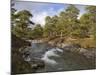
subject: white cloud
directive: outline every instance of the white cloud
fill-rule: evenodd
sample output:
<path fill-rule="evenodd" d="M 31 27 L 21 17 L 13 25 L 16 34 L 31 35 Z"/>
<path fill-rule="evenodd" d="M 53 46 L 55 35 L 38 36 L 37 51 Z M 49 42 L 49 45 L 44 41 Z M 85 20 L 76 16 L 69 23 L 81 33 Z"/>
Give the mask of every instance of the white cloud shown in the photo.
<path fill-rule="evenodd" d="M 45 18 L 46 16 L 52 16 L 58 14 L 63 8 L 61 8 L 56 10 L 53 7 L 51 7 L 51 5 L 49 3 L 41 3 L 41 2 L 23 2 L 23 1 L 15 1 L 15 6 L 13 7 L 19 11 L 21 10 L 24 10 L 24 9 L 30 11 L 33 14 L 32 21 L 37 24 L 41 24 L 43 26 L 45 25 Z M 48 7 L 46 8 L 46 7 Z M 46 9 L 45 8 L 46 8 Z M 47 9 L 48 8 L 48 9 Z"/>
<path fill-rule="evenodd" d="M 34 16 L 32 20 L 37 24 L 41 24 L 43 27 L 45 24 L 45 17 L 48 16 L 53 16 L 56 12 L 52 9 L 54 8 L 51 8 L 45 11 L 43 11 L 36 13 L 34 13 Z"/>
<path fill-rule="evenodd" d="M 34 23 L 35 22 L 37 24 L 41 24 L 43 27 L 45 24 L 45 17 L 48 16 L 52 16 L 57 15 L 62 11 L 63 11 L 64 8 L 62 8 L 56 11 L 52 8 L 49 9 L 45 11 L 43 11 L 36 13 L 34 13 L 34 15 L 32 19 Z"/>
<path fill-rule="evenodd" d="M 48 12 L 40 12 L 42 13 L 34 14 L 34 16 L 32 20 L 37 24 L 41 24 L 43 26 L 45 23 L 45 17 L 48 16 Z"/>

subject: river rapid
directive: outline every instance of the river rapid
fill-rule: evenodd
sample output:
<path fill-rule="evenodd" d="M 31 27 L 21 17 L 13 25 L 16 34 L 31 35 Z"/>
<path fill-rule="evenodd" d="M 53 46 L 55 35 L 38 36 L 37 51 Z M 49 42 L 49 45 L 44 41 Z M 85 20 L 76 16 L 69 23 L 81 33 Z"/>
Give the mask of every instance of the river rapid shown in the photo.
<path fill-rule="evenodd" d="M 36 59 L 42 60 L 45 64 L 45 67 L 41 69 L 39 69 L 35 72 L 48 72 L 63 71 L 69 71 L 78 70 L 82 70 L 95 69 L 95 61 L 93 60 L 88 59 L 82 55 L 70 52 L 63 49 L 57 47 L 53 47 L 45 43 L 32 43 L 30 47 L 25 48 L 25 51 L 29 51 L 29 55 L 27 59 L 26 57 L 25 60 L 29 62 L 35 58 Z"/>

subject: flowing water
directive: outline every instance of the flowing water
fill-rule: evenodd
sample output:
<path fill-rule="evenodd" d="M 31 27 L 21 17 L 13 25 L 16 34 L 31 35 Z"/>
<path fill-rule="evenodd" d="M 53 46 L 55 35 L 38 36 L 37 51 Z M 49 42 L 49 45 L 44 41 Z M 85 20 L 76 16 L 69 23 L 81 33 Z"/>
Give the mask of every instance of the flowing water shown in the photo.
<path fill-rule="evenodd" d="M 43 44 L 42 42 L 42 44 L 38 44 L 32 43 L 32 46 L 26 49 L 30 51 L 30 60 L 33 58 L 35 58 L 43 60 L 45 63 L 45 67 L 42 69 L 36 71 L 39 72 L 48 72 L 61 71 L 65 71 L 80 70 L 91 69 L 95 69 L 95 62 L 94 60 L 90 60 L 83 56 L 75 53 L 69 52 L 65 50 L 55 47 L 53 47 L 47 44 Z"/>

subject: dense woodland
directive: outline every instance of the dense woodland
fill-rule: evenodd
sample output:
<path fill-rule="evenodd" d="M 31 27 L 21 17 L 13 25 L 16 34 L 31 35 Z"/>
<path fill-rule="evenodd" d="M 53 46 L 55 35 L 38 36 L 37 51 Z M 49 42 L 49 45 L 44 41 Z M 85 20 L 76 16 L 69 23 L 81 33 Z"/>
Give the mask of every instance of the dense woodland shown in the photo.
<path fill-rule="evenodd" d="M 38 39 L 42 39 L 49 38 L 47 39 L 55 38 L 53 39 L 61 38 L 68 39 L 69 37 L 73 39 L 78 39 L 76 40 L 81 42 L 80 43 L 84 44 L 89 43 L 89 45 L 92 45 L 91 41 L 93 41 L 93 48 L 95 44 L 95 42 L 94 44 L 96 37 L 96 6 L 87 6 L 85 7 L 86 13 L 85 13 L 79 17 L 80 11 L 78 8 L 73 5 L 68 5 L 70 6 L 58 14 L 51 17 L 52 16 L 47 16 L 45 19 L 45 25 L 43 26 L 40 24 L 35 24 L 34 21 L 31 21 L 31 18 L 35 16 L 33 15 L 32 15 L 30 11 L 26 10 L 23 10 L 19 11 L 14 8 L 13 9 L 14 4 L 12 4 L 11 13 L 11 25 L 12 41 L 12 69 L 12 73 L 18 73 L 33 72 L 33 71 L 29 64 L 23 60 L 22 56 L 18 51 L 19 48 L 24 46 L 22 46 L 23 41 L 25 44 L 25 41 L 22 40 L 30 40 Z M 18 43 L 20 47 L 17 47 L 17 45 Z M 85 39 L 87 40 L 79 40 L 81 39 Z M 93 40 L 89 40 L 91 37 L 92 39 Z M 88 40 L 86 38 L 90 38 Z M 85 43 L 82 42 L 87 42 Z M 24 68 L 27 67 L 29 68 Z"/>
<path fill-rule="evenodd" d="M 95 39 L 96 23 L 96 7 L 94 6 L 86 6 L 86 13 L 82 15 L 82 16 L 78 18 L 79 13 L 80 13 L 79 9 L 74 6 L 75 5 L 70 5 L 69 7 L 58 14 L 54 16 L 50 17 L 52 16 L 47 16 L 45 19 L 46 22 L 43 28 L 40 24 L 36 24 L 30 20 L 30 19 L 35 16 L 31 14 L 32 13 L 26 10 L 18 11 L 16 9 L 12 8 L 12 17 L 11 15 L 12 21 L 12 33 L 16 35 L 18 37 L 26 39 L 32 39 L 54 37 L 66 37 L 79 38 L 94 37 Z M 32 28 L 29 26 L 34 25 L 34 27 Z"/>

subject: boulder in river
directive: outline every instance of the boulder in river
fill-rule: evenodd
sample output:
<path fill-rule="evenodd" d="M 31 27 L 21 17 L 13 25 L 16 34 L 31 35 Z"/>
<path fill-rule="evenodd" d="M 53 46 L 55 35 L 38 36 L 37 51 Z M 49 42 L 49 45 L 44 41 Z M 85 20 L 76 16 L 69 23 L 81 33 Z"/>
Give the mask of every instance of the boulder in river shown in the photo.
<path fill-rule="evenodd" d="M 67 45 L 64 47 L 63 48 L 64 50 L 72 52 L 76 52 L 77 53 L 85 56 L 85 57 L 94 59 L 96 55 L 96 51 L 95 50 L 97 49 L 93 48 L 82 48 L 78 45 L 77 44 L 75 45 Z"/>
<path fill-rule="evenodd" d="M 79 53 L 82 54 L 88 58 L 95 58 L 96 54 L 95 56 L 96 53 L 95 50 L 91 48 L 91 50 L 89 49 L 80 48 Z"/>
<path fill-rule="evenodd" d="M 34 60 L 33 58 L 30 62 L 30 64 L 31 64 L 33 69 L 36 69 L 34 70 L 40 69 L 45 67 L 45 64 L 43 60 L 36 58 Z"/>

